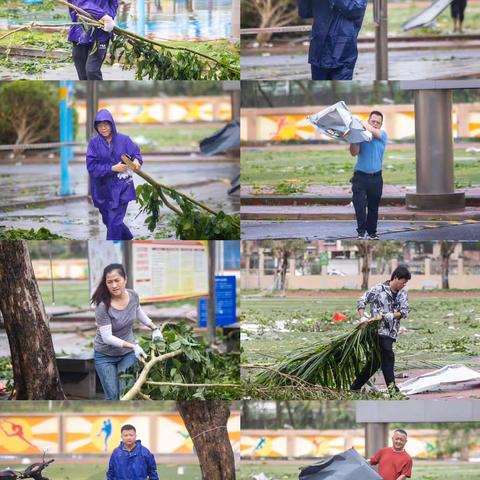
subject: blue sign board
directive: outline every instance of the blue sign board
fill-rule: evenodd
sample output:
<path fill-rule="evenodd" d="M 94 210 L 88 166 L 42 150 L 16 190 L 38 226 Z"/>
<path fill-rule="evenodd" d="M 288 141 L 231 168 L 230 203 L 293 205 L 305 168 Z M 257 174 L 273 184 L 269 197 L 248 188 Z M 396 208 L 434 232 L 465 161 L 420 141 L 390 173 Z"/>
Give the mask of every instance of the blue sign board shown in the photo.
<path fill-rule="evenodd" d="M 215 276 L 215 283 L 216 305 L 216 326 L 224 326 L 236 323 L 236 276 Z M 208 309 L 208 299 L 200 299 L 198 305 L 198 311 L 199 327 L 207 327 Z"/>

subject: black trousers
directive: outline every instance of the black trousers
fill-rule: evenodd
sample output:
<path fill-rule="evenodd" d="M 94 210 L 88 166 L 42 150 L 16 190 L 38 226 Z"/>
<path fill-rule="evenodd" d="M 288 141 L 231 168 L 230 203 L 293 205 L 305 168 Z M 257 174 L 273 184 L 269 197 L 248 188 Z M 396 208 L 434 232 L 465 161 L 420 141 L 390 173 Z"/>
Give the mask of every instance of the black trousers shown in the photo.
<path fill-rule="evenodd" d="M 459 18 L 460 22 L 464 22 L 464 13 L 466 8 L 467 2 L 467 0 L 452 0 L 454 1 L 450 4 L 451 8 L 451 14 L 452 18 L 456 19 Z"/>
<path fill-rule="evenodd" d="M 109 42 L 99 42 L 96 51 L 92 53 L 94 45 L 84 45 L 73 43 L 72 53 L 73 59 L 79 80 L 103 80 L 101 68 L 106 56 Z"/>
<path fill-rule="evenodd" d="M 378 216 L 378 212 L 383 189 L 383 180 L 381 171 L 373 174 L 367 174 L 356 170 L 352 179 L 352 189 L 353 195 L 352 199 L 355 211 L 357 223 L 357 231 L 359 235 L 364 235 L 366 231 L 370 235 L 375 235 L 377 231 Z"/>
<path fill-rule="evenodd" d="M 312 80 L 352 80 L 354 70 L 354 66 L 350 65 L 346 65 L 338 68 L 330 69 L 319 67 L 320 66 L 311 65 Z"/>
<path fill-rule="evenodd" d="M 351 386 L 351 390 L 360 390 L 363 385 L 374 375 L 377 370 L 381 367 L 385 382 L 387 386 L 395 383 L 394 371 L 395 357 L 393 349 L 394 340 L 392 338 L 385 336 L 379 336 L 380 354 L 380 361 L 376 358 L 366 364 Z"/>

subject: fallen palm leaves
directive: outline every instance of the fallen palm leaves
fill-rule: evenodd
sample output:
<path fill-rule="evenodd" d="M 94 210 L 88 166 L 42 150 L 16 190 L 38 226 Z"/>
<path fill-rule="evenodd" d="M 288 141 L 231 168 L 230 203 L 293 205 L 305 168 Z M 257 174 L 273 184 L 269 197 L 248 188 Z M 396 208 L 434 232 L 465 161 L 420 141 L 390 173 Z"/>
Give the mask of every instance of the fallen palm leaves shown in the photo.
<path fill-rule="evenodd" d="M 122 155 L 122 160 L 131 169 L 148 183 L 140 185 L 136 188 L 137 200 L 140 205 L 140 212 L 147 214 L 146 223 L 149 230 L 154 231 L 160 219 L 160 209 L 163 205 L 168 208 L 175 214 L 172 220 L 172 225 L 175 229 L 177 238 L 184 240 L 236 240 L 240 238 L 240 220 L 238 215 L 229 215 L 222 211 L 217 212 L 204 204 L 172 188 L 158 182 L 141 170 L 136 172 L 133 162 L 127 155 Z"/>
<path fill-rule="evenodd" d="M 380 355 L 377 330 L 380 318 L 376 318 L 365 325 L 360 323 L 354 330 L 338 336 L 327 343 L 317 342 L 290 353 L 277 365 L 264 370 L 255 376 L 253 382 L 262 386 L 275 388 L 293 386 L 297 381 L 307 385 L 319 385 L 330 389 L 341 390 L 348 390 L 351 384 L 364 366 L 378 359 Z"/>
<path fill-rule="evenodd" d="M 145 351 L 149 353 L 149 357 L 143 362 L 139 362 L 128 372 L 121 377 L 134 383 L 122 397 L 121 400 L 132 400 L 136 399 L 155 400 L 173 399 L 177 400 L 222 398 L 227 400 L 239 398 L 240 378 L 238 353 L 218 353 L 196 336 L 190 326 L 185 323 L 178 324 L 167 324 L 163 330 L 163 341 L 153 342 L 148 339 L 142 339 L 140 344 Z"/>
<path fill-rule="evenodd" d="M 240 80 L 239 55 L 227 50 L 219 56 L 214 56 L 213 52 L 208 54 L 183 46 L 175 46 L 149 39 L 133 33 L 127 30 L 115 27 L 113 31 L 113 37 L 110 43 L 110 52 L 111 62 L 121 62 L 124 69 L 136 68 L 136 79 L 140 80 L 144 78 L 162 80 Z M 56 2 L 75 10 L 80 20 L 85 23 L 85 29 L 103 27 L 103 23 L 93 18 L 89 13 L 65 0 L 56 0 Z"/>

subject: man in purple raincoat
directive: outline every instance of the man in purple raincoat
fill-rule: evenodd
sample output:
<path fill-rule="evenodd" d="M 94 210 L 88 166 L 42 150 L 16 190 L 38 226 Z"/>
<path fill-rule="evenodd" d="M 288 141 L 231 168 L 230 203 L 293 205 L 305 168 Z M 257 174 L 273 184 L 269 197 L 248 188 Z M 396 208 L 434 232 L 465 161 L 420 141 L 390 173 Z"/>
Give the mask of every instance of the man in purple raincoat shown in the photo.
<path fill-rule="evenodd" d="M 142 167 L 143 161 L 139 148 L 128 136 L 117 132 L 114 120 L 109 110 L 102 109 L 97 114 L 94 125 L 98 135 L 91 138 L 87 148 L 86 163 L 90 177 L 91 193 L 94 205 L 99 209 L 103 222 L 107 228 L 107 240 L 131 240 L 133 236 L 128 228 L 124 223 L 124 218 L 127 210 L 128 202 L 136 199 L 136 195 L 133 180 L 133 172 L 121 161 L 121 155 L 126 154 L 130 156 L 138 171 Z"/>
<path fill-rule="evenodd" d="M 69 32 L 68 39 L 73 45 L 72 55 L 79 80 L 103 80 L 101 68 L 106 55 L 109 41 L 115 25 L 114 19 L 117 13 L 118 7 L 118 0 L 71 0 L 72 5 L 80 8 L 104 24 L 103 29 L 90 27 L 86 31 L 80 23 L 81 21 L 76 10 L 70 7 L 69 10 L 72 22 L 80 24 L 71 26 Z"/>

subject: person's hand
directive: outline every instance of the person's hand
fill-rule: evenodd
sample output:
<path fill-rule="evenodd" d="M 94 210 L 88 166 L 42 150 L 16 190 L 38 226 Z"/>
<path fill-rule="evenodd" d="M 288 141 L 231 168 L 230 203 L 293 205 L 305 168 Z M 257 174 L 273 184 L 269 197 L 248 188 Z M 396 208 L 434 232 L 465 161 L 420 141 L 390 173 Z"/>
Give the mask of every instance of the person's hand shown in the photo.
<path fill-rule="evenodd" d="M 360 317 L 359 321 L 358 328 L 363 328 L 368 325 L 368 324 L 370 320 L 367 316 L 363 315 L 365 316 Z"/>
<path fill-rule="evenodd" d="M 115 27 L 115 22 L 111 16 L 107 15 L 106 15 L 100 19 L 104 24 L 103 29 L 105 31 L 109 33 L 111 33 Z"/>
<path fill-rule="evenodd" d="M 158 328 L 157 328 L 152 331 L 152 341 L 154 342 L 159 340 L 163 340 L 163 335 L 160 329 Z"/>
<path fill-rule="evenodd" d="M 136 170 L 137 172 L 141 170 L 142 165 L 140 163 L 138 159 L 134 159 L 133 163 L 135 167 L 134 168 L 135 172 Z"/>
<path fill-rule="evenodd" d="M 128 166 L 125 164 L 121 162 L 119 162 L 111 167 L 112 171 L 119 173 L 123 173 L 127 171 L 128 170 Z"/>
<path fill-rule="evenodd" d="M 393 321 L 394 317 L 394 313 L 390 312 L 383 314 L 383 319 L 388 322 L 389 322 Z"/>
<path fill-rule="evenodd" d="M 139 344 L 135 344 L 133 350 L 135 355 L 138 360 L 141 360 L 143 356 L 143 358 L 147 358 L 147 354 L 145 352 Z"/>

